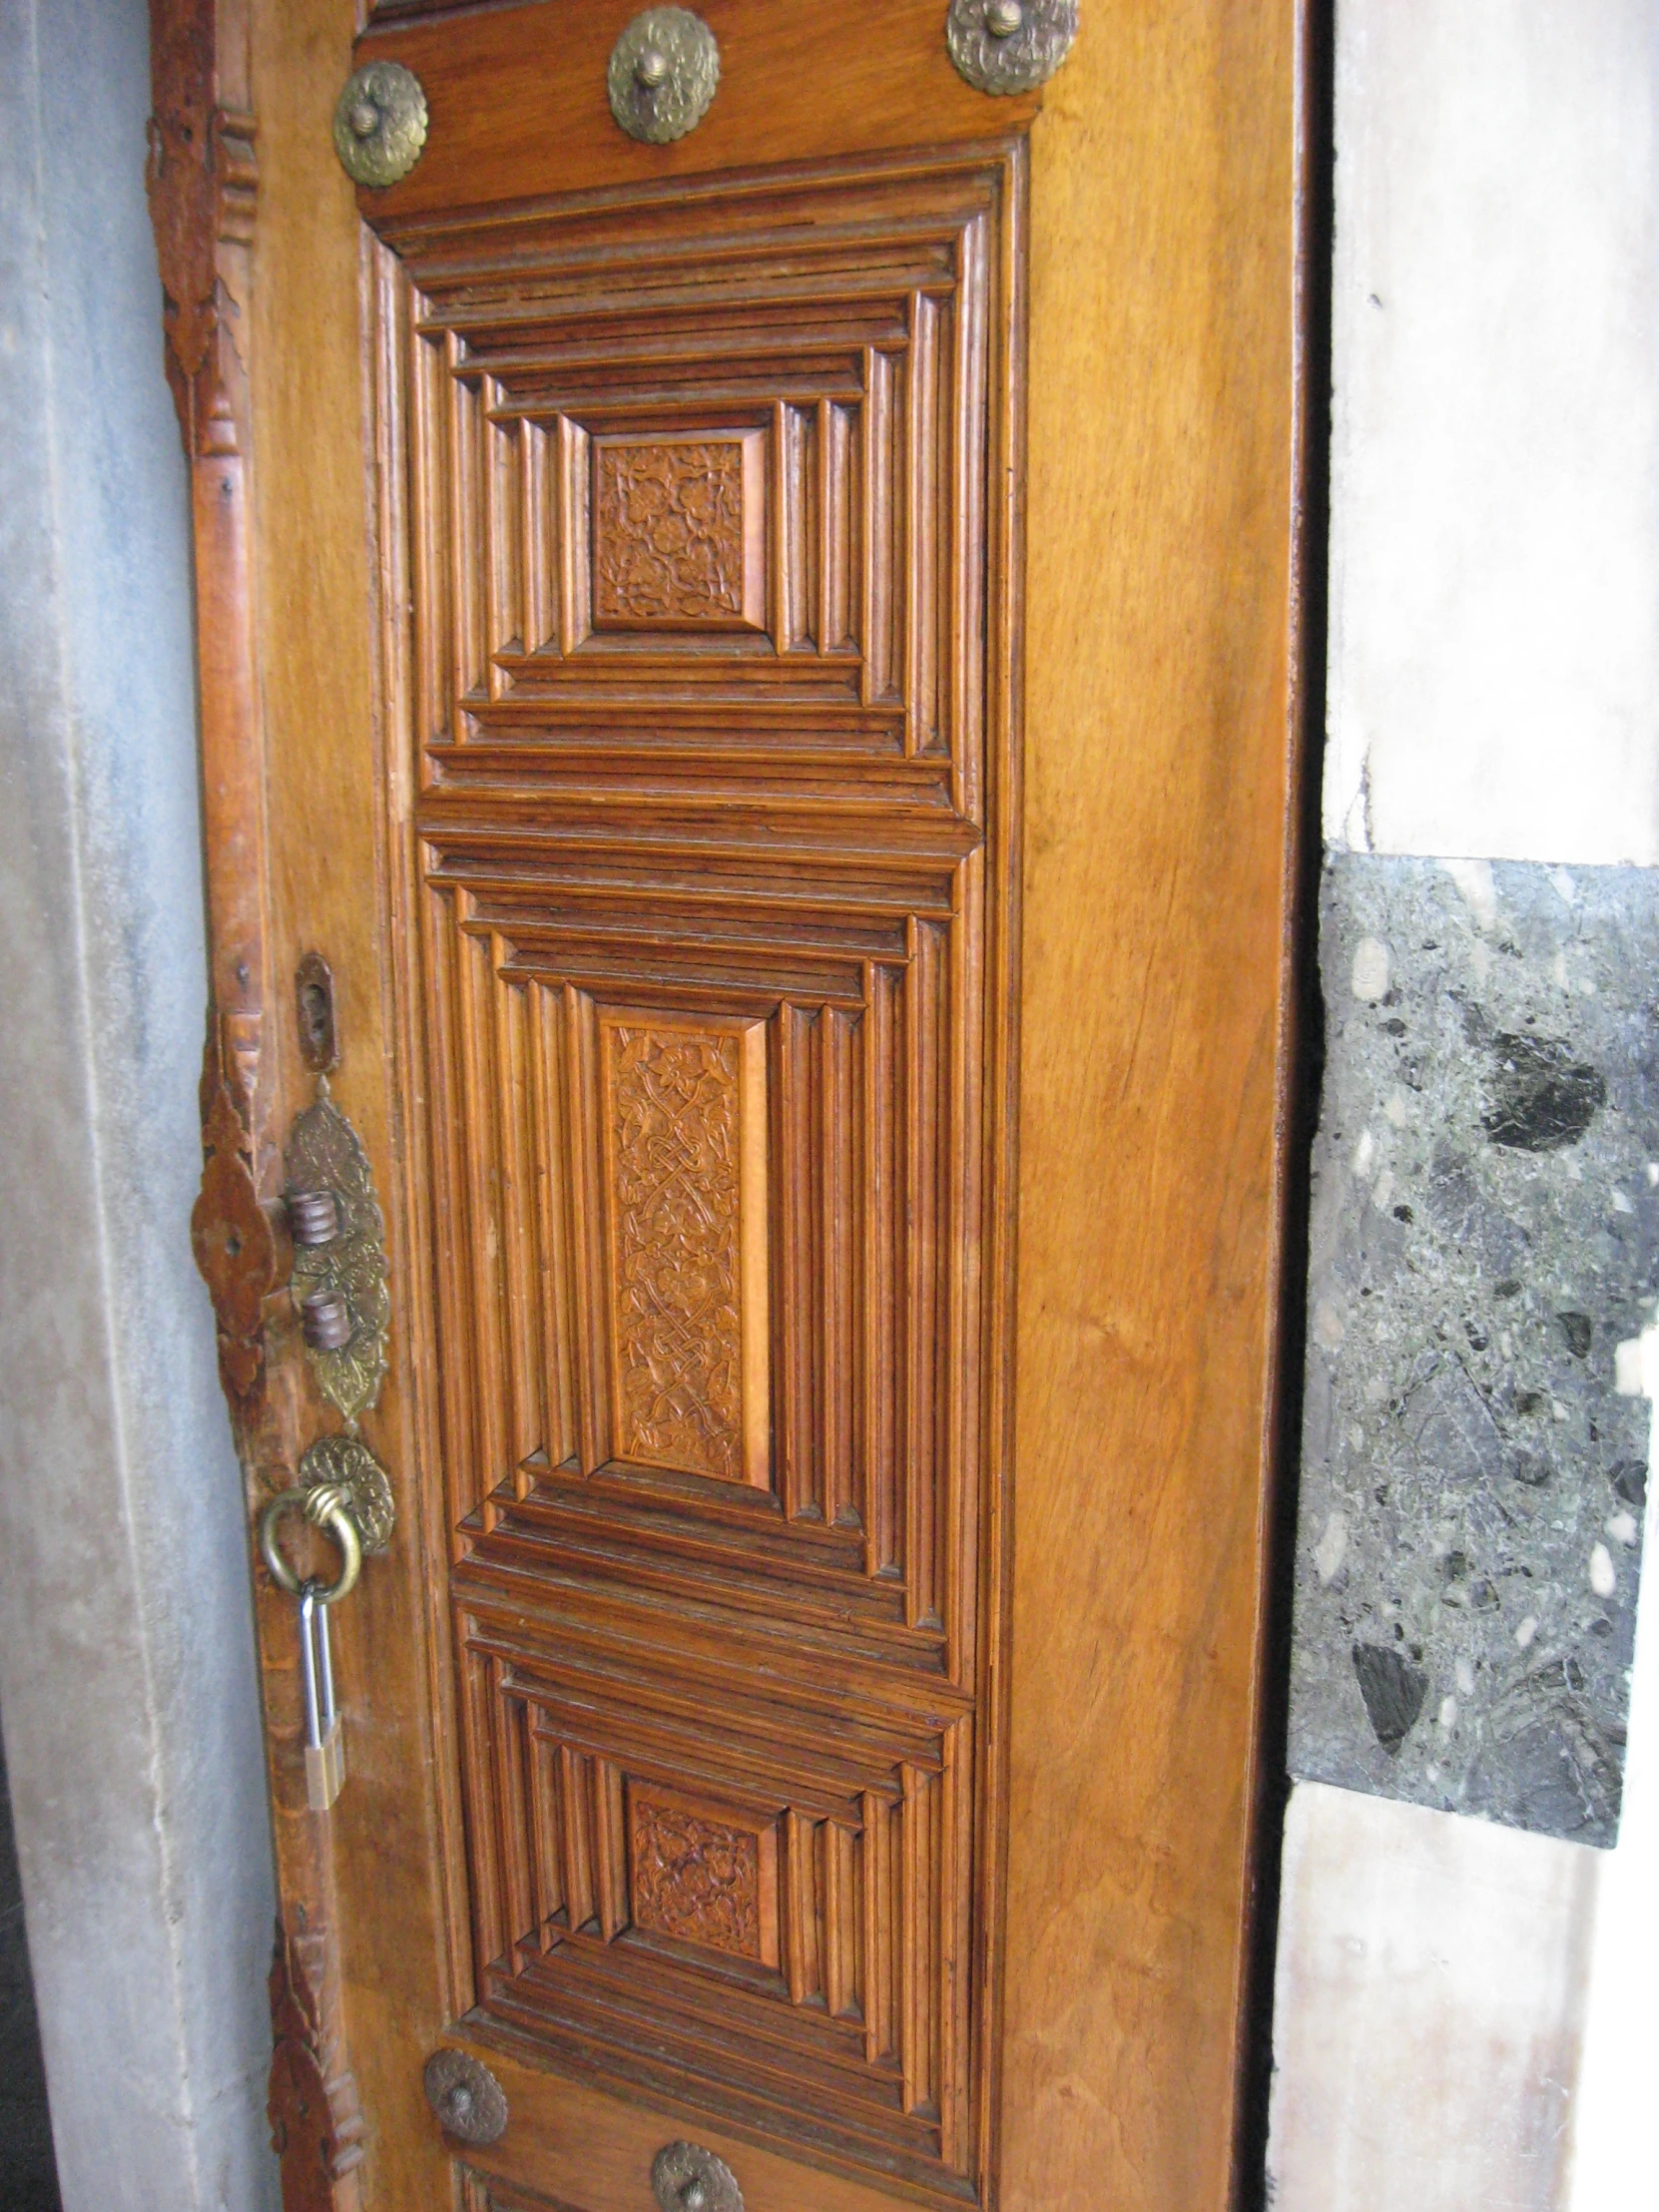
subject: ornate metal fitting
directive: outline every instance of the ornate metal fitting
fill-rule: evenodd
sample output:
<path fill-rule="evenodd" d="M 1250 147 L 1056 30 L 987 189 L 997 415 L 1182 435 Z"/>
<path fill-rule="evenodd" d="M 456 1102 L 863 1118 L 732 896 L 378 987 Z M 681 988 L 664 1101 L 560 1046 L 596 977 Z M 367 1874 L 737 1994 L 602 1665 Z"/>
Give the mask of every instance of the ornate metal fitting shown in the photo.
<path fill-rule="evenodd" d="M 300 1309 L 303 1341 L 312 1352 L 320 1354 L 338 1351 L 350 1342 L 354 1327 L 350 1309 L 342 1294 L 330 1288 L 311 1293 L 302 1300 Z"/>
<path fill-rule="evenodd" d="M 945 30 L 949 54 L 960 75 L 977 90 L 992 95 L 1012 95 L 1033 91 L 1054 75 L 1068 56 L 1078 30 L 1079 0 L 952 0 Z"/>
<path fill-rule="evenodd" d="M 337 1240 L 342 1226 L 335 1194 L 330 1189 L 314 1192 L 295 1192 L 290 1194 L 286 1203 L 292 1240 L 295 1245 L 307 1249 L 318 1249 Z"/>
<path fill-rule="evenodd" d="M 413 169 L 423 151 L 428 131 L 428 106 L 419 78 L 400 63 L 381 60 L 358 70 L 348 81 L 336 106 L 333 125 L 334 148 L 347 174 L 357 185 L 381 189 L 397 183 Z"/>
<path fill-rule="evenodd" d="M 302 1334 L 319 1389 L 351 1425 L 377 1402 L 385 1368 L 390 1314 L 383 1225 L 366 1156 L 353 1130 L 328 1097 L 325 1077 L 319 1079 L 317 1101 L 294 1122 L 285 1157 L 287 1205 L 296 1227 L 291 1290 L 302 1317 Z M 303 1240 L 324 1226 L 320 1195 L 330 1195 L 338 1234 L 318 1244 Z"/>
<path fill-rule="evenodd" d="M 683 138 L 700 123 L 714 99 L 720 80 L 720 50 L 712 29 L 688 8 L 672 6 L 650 8 L 631 21 L 613 49 L 608 75 L 609 100 L 615 120 L 626 133 L 642 143 L 662 146 Z"/>
<path fill-rule="evenodd" d="M 362 1564 L 362 1543 L 359 1530 L 346 1505 L 343 1492 L 331 1484 L 307 1492 L 296 1487 L 281 1492 L 268 1502 L 262 1515 L 259 1532 L 260 1546 L 267 1567 L 276 1585 L 290 1597 L 302 1597 L 308 1587 L 324 1607 L 340 1602 L 356 1587 Z M 277 1539 L 282 1520 L 297 1512 L 332 1536 L 340 1552 L 340 1571 L 333 1585 L 306 1585 L 281 1552 Z"/>
<path fill-rule="evenodd" d="M 505 2132 L 509 2117 L 507 2098 L 499 2081 L 481 2061 L 465 2052 L 445 2048 L 433 2054 L 423 2070 L 423 2084 L 427 2100 L 446 2133 L 464 2142 L 482 2146 L 495 2143 Z"/>
<path fill-rule="evenodd" d="M 385 1551 L 396 1520 L 391 1483 L 379 1462 L 360 1440 L 350 1435 L 329 1435 L 314 1441 L 299 1460 L 298 1485 L 306 1494 L 306 1515 L 316 1523 L 324 1517 L 330 1497 L 334 1495 L 353 1519 L 365 1554 L 378 1555 Z"/>
<path fill-rule="evenodd" d="M 685 2141 L 675 2141 L 660 2149 L 652 2168 L 652 2188 L 662 2212 L 745 2212 L 741 2187 L 730 2167 L 717 2154 Z"/>

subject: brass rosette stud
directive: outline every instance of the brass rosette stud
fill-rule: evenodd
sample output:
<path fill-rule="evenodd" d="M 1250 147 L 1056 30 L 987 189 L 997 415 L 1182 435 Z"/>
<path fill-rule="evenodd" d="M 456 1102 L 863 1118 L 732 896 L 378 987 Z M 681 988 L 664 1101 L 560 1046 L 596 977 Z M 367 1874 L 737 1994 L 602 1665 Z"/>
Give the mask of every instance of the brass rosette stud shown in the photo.
<path fill-rule="evenodd" d="M 960 75 L 977 90 L 998 97 L 1035 91 L 1054 75 L 1068 57 L 1078 30 L 1079 0 L 951 0 L 946 27 L 946 40 L 950 56 Z"/>
<path fill-rule="evenodd" d="M 423 2085 L 427 2101 L 445 2132 L 462 2142 L 482 2146 L 493 2144 L 505 2133 L 509 2119 L 508 2101 L 499 2080 L 481 2060 L 459 2050 L 443 2049 L 434 2053 L 424 2066 Z"/>
<path fill-rule="evenodd" d="M 651 2175 L 653 2193 L 662 2212 L 744 2212 L 744 2198 L 735 2174 L 725 2161 L 703 2147 L 681 2140 L 665 2145 L 656 2156 Z"/>
<path fill-rule="evenodd" d="M 720 49 L 712 29 L 688 8 L 671 6 L 649 8 L 634 19 L 618 39 L 609 64 L 608 87 L 611 110 L 620 128 L 642 144 L 667 145 L 684 137 L 702 121 L 714 99 L 720 80 Z"/>
<path fill-rule="evenodd" d="M 358 185 L 381 190 L 400 181 L 416 166 L 426 142 L 429 118 L 426 97 L 419 79 L 401 63 L 380 60 L 357 70 L 343 89 L 334 113 L 333 136 L 336 153 L 348 176 Z"/>

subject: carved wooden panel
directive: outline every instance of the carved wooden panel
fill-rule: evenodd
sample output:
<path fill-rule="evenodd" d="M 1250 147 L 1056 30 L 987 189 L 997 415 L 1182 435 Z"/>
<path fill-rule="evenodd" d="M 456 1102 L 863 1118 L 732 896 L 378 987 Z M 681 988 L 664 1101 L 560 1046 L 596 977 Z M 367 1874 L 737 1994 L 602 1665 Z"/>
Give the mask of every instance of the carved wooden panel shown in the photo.
<path fill-rule="evenodd" d="M 957 2038 L 967 2013 L 954 1962 L 969 1955 L 968 1899 L 961 1877 L 971 1821 L 971 1716 L 947 1693 L 954 1718 L 870 1710 L 824 1689 L 815 1705 L 760 1695 L 740 1647 L 725 1667 L 705 1652 L 721 1683 L 707 1710 L 686 1689 L 700 1662 L 621 1664 L 577 1635 L 525 1635 L 522 1623 L 478 1609 L 460 1616 L 473 1743 L 488 1750 L 473 1802 L 489 1844 L 473 1865 L 486 2007 L 500 2018 L 633 2075 L 643 2006 L 650 2009 L 652 2048 L 669 2056 L 693 2094 L 724 2081 L 744 2086 L 778 2125 L 826 2128 L 866 2159 L 909 2161 L 923 2177 L 960 2123 Z M 462 1587 L 475 1601 L 482 1584 L 463 1571 Z"/>
<path fill-rule="evenodd" d="M 765 629 L 766 616 L 765 432 L 757 430 L 705 435 L 694 432 L 668 436 L 606 435 L 594 440 L 593 557 L 593 624 L 595 628 Z"/>
<path fill-rule="evenodd" d="M 636 1785 L 629 1791 L 632 1918 L 641 1930 L 778 1966 L 777 1821 L 752 1822 L 732 1811 Z"/>
<path fill-rule="evenodd" d="M 991 1863 L 999 1771 L 987 1670 L 1002 1629 L 1001 1512 L 1013 859 L 1010 530 L 1016 152 L 450 221 L 388 225 L 380 281 L 389 677 L 408 749 L 412 921 L 404 978 L 429 1076 L 420 1097 L 442 1255 L 434 1269 L 478 2004 L 589 2073 L 738 2116 L 770 2138 L 954 2205 L 983 2186 L 995 1956 Z"/>
<path fill-rule="evenodd" d="M 770 1485 L 765 1025 L 677 1024 L 603 1016 L 610 1265 L 609 1299 L 614 1333 L 614 1433 L 619 1456 L 630 1462 Z"/>

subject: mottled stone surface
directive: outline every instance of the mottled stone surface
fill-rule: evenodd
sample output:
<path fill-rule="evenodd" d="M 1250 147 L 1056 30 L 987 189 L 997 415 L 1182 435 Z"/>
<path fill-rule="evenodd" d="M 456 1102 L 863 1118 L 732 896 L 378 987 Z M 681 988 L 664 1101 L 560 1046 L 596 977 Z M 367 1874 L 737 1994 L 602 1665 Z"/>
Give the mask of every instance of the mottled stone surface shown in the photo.
<path fill-rule="evenodd" d="M 1650 1425 L 1634 1341 L 1653 1320 L 1659 1284 L 1659 874 L 1640 870 L 1442 862 L 1345 853 L 1328 865 L 1321 904 L 1328 1061 L 1314 1171 L 1308 1358 L 1289 1750 L 1294 1774 L 1605 1846 L 1617 1833 Z"/>

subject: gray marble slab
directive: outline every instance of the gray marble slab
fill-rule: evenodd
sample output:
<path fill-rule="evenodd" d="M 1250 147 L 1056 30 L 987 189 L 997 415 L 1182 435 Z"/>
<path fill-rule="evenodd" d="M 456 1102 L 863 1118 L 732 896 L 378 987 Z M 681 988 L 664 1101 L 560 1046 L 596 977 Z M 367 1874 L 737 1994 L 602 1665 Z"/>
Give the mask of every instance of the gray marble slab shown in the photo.
<path fill-rule="evenodd" d="M 1341 854 L 1328 863 L 1321 897 L 1327 1064 L 1314 1169 L 1307 1378 L 1296 1577 L 1289 1763 L 1294 1774 L 1604 1846 L 1616 1838 L 1651 1424 L 1636 1344 L 1659 1299 L 1659 873 Z"/>

